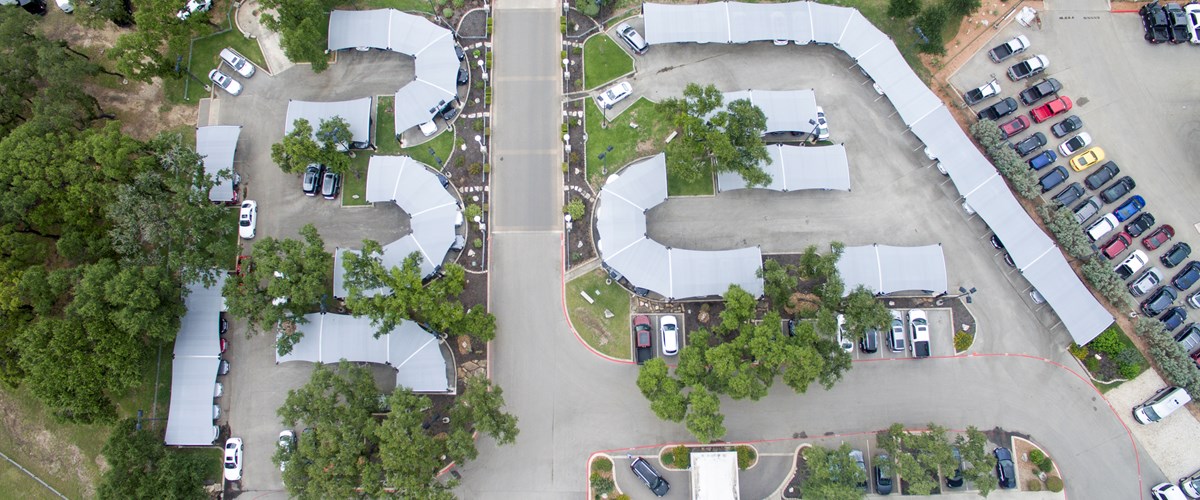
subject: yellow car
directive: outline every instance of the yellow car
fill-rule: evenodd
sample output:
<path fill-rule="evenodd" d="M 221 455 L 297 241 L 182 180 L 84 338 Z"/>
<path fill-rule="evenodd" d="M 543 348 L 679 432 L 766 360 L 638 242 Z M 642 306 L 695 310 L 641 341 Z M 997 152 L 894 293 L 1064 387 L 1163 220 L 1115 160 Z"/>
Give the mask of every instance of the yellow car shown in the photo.
<path fill-rule="evenodd" d="M 1105 160 L 1106 156 L 1104 150 L 1099 147 L 1092 147 L 1080 153 L 1071 159 L 1069 163 L 1075 171 L 1082 171 Z"/>

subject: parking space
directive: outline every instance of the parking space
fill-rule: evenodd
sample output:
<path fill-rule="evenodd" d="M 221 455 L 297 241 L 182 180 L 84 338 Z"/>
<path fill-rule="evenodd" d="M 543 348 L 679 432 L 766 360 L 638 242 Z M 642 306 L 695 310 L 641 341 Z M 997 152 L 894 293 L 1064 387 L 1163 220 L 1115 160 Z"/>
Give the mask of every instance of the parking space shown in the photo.
<path fill-rule="evenodd" d="M 954 356 L 953 338 L 954 330 L 950 309 L 919 309 L 927 316 L 930 339 L 930 356 Z M 874 352 L 864 352 L 861 342 L 857 343 L 854 350 L 851 354 L 853 360 L 901 359 L 914 357 L 911 344 L 912 338 L 909 310 L 895 310 L 900 313 L 904 322 L 905 348 L 904 352 L 894 352 L 890 346 L 890 332 L 886 328 L 878 333 L 878 349 Z"/>
<path fill-rule="evenodd" d="M 656 313 L 652 314 L 633 314 L 630 319 L 631 331 L 633 338 L 631 355 L 635 361 L 647 361 L 655 357 L 662 357 L 668 365 L 675 365 L 678 361 L 678 354 L 686 342 L 685 316 L 681 314 L 673 314 Z M 638 316 L 645 316 L 649 322 L 650 332 L 650 352 L 648 357 L 644 355 L 639 356 L 639 344 L 637 336 Z M 672 337 L 676 340 L 674 345 L 667 345 L 674 351 L 669 353 L 664 348 L 664 341 Z M 664 332 L 664 324 L 668 325 L 672 323 L 675 325 L 674 334 Z M 664 318 L 670 318 L 665 324 Z"/>

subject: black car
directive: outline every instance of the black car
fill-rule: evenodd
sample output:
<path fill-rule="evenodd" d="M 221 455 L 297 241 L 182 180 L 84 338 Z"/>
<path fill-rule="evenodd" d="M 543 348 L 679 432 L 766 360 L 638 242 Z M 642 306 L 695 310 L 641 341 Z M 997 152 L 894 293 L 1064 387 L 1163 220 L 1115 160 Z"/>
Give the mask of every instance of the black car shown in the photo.
<path fill-rule="evenodd" d="M 670 488 L 669 484 L 644 458 L 638 457 L 631 462 L 630 466 L 632 470 L 648 487 L 655 495 L 661 497 L 667 494 Z"/>
<path fill-rule="evenodd" d="M 865 333 L 859 344 L 862 351 L 868 353 L 873 353 L 878 350 L 879 332 L 876 328 L 869 328 Z"/>
<path fill-rule="evenodd" d="M 455 49 L 456 56 L 459 61 L 463 61 L 465 58 L 465 54 L 462 48 L 457 44 L 454 45 L 454 51 Z"/>
<path fill-rule="evenodd" d="M 219 318 L 219 335 L 224 335 L 227 333 L 229 325 L 228 321 L 224 313 L 220 313 Z"/>
<path fill-rule="evenodd" d="M 1100 197 L 1106 204 L 1115 202 L 1123 197 L 1135 188 L 1136 184 L 1130 176 L 1125 176 L 1110 185 L 1100 193 Z"/>
<path fill-rule="evenodd" d="M 1140 309 L 1142 313 L 1148 316 L 1157 316 L 1170 307 L 1177 297 L 1176 291 L 1172 287 L 1163 286 L 1158 289 L 1140 304 Z"/>
<path fill-rule="evenodd" d="M 1171 283 L 1179 292 L 1184 292 L 1193 285 L 1200 279 L 1200 262 L 1196 261 L 1190 261 L 1172 278 Z"/>
<path fill-rule="evenodd" d="M 1164 7 L 1170 29 L 1169 33 L 1171 43 L 1178 44 L 1190 41 L 1190 28 L 1187 15 L 1182 7 L 1176 3 L 1169 3 Z"/>
<path fill-rule="evenodd" d="M 961 488 L 964 484 L 964 480 L 962 472 L 962 460 L 960 450 L 956 447 L 952 447 L 952 455 L 955 461 L 958 465 L 953 472 L 945 477 L 946 486 L 952 488 Z"/>
<path fill-rule="evenodd" d="M 302 186 L 302 190 L 306 196 L 316 196 L 320 190 L 321 184 L 325 171 L 325 166 L 320 164 L 310 164 L 306 169 L 303 175 Z"/>
<path fill-rule="evenodd" d="M 1155 225 L 1155 218 L 1150 212 L 1144 212 L 1132 220 L 1126 225 L 1125 230 L 1131 238 L 1136 238 Z"/>
<path fill-rule="evenodd" d="M 340 191 L 341 177 L 338 173 L 328 171 L 323 175 L 322 182 L 321 193 L 324 199 L 331 200 L 336 199 Z"/>
<path fill-rule="evenodd" d="M 1085 190 L 1080 183 L 1076 182 L 1068 186 L 1056 195 L 1053 197 L 1053 201 L 1064 207 L 1069 205 L 1080 199 L 1085 194 Z"/>
<path fill-rule="evenodd" d="M 1169 22 L 1164 8 L 1156 2 L 1143 5 L 1139 11 L 1141 15 L 1145 33 L 1144 38 L 1152 44 L 1164 43 L 1171 40 L 1171 31 Z"/>
<path fill-rule="evenodd" d="M 469 71 L 465 68 L 459 68 L 456 81 L 459 86 L 466 85 L 469 81 Z"/>
<path fill-rule="evenodd" d="M 886 454 L 880 454 L 875 458 L 874 473 L 875 492 L 879 495 L 887 495 L 891 493 L 892 489 L 892 484 L 891 463 L 890 457 Z"/>
<path fill-rule="evenodd" d="M 1109 161 L 1102 165 L 1095 171 L 1086 177 L 1084 183 L 1091 190 L 1096 190 L 1114 178 L 1121 172 L 1116 162 Z"/>
<path fill-rule="evenodd" d="M 1177 306 L 1170 309 L 1159 318 L 1167 331 L 1172 331 L 1182 325 L 1187 319 L 1187 312 L 1185 308 L 1180 306 Z"/>
<path fill-rule="evenodd" d="M 1025 105 L 1032 105 L 1039 101 L 1056 93 L 1062 90 L 1062 86 L 1058 80 L 1054 78 L 1043 79 L 1043 80 L 1035 85 L 1026 89 L 1019 93 L 1019 97 Z"/>
<path fill-rule="evenodd" d="M 990 239 L 990 241 L 994 248 L 1002 250 L 1002 249 L 1006 249 L 1004 245 L 997 235 L 993 234 Z"/>
<path fill-rule="evenodd" d="M 1187 243 L 1179 242 L 1174 245 L 1160 257 L 1160 261 L 1166 268 L 1173 268 L 1181 263 L 1190 255 L 1191 249 Z"/>
<path fill-rule="evenodd" d="M 1080 129 L 1083 124 L 1082 119 L 1076 115 L 1072 115 L 1050 127 L 1052 134 L 1057 138 L 1061 138 L 1072 132 Z"/>
<path fill-rule="evenodd" d="M 995 470 L 999 481 L 998 482 L 999 487 L 1003 489 L 1011 489 L 1016 487 L 1015 467 L 1010 450 L 1002 447 L 998 447 L 993 452 L 997 461 Z"/>
<path fill-rule="evenodd" d="M 1036 132 L 1030 136 L 1020 141 L 1013 146 L 1019 156 L 1024 157 L 1029 155 L 1046 145 L 1047 141 L 1045 135 L 1040 132 Z"/>
<path fill-rule="evenodd" d="M 1045 193 L 1055 188 L 1067 179 L 1069 175 L 1069 173 L 1066 167 L 1059 165 L 1043 176 L 1039 180 L 1041 187 L 1041 192 Z"/>
<path fill-rule="evenodd" d="M 979 119 L 986 119 L 995 120 L 1008 115 L 1016 111 L 1018 107 L 1017 101 L 1010 96 L 980 111 L 977 115 Z"/>

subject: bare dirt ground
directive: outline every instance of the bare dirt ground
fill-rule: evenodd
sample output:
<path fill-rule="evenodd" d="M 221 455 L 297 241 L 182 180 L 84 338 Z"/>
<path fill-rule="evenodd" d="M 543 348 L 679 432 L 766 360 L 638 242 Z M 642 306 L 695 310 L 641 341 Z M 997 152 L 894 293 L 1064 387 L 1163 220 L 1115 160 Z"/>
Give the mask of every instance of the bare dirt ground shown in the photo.
<path fill-rule="evenodd" d="M 61 483 L 74 484 L 85 497 L 95 497 L 98 477 L 94 477 L 90 474 L 98 467 L 102 470 L 107 469 L 107 464 L 101 456 L 96 456 L 96 465 L 90 467 L 85 464 L 88 459 L 81 449 L 64 436 L 57 436 L 48 431 L 40 422 L 28 420 L 29 414 L 21 409 L 8 392 L 0 390 L 0 431 L 12 442 L 12 448 L 21 450 L 22 456 L 12 457 L 27 467 L 32 466 L 39 467 L 34 473 L 47 475 L 43 479 L 55 478 Z"/>

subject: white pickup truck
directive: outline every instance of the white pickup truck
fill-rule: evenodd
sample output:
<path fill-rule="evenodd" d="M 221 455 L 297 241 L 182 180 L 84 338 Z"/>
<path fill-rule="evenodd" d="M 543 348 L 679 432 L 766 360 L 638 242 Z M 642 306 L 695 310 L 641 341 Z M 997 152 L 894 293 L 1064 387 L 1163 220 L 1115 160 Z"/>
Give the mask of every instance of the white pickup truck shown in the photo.
<path fill-rule="evenodd" d="M 1020 35 L 1000 45 L 993 48 L 989 51 L 989 56 L 994 62 L 999 63 L 1017 54 L 1024 52 L 1030 45 L 1028 38 L 1024 35 Z"/>

